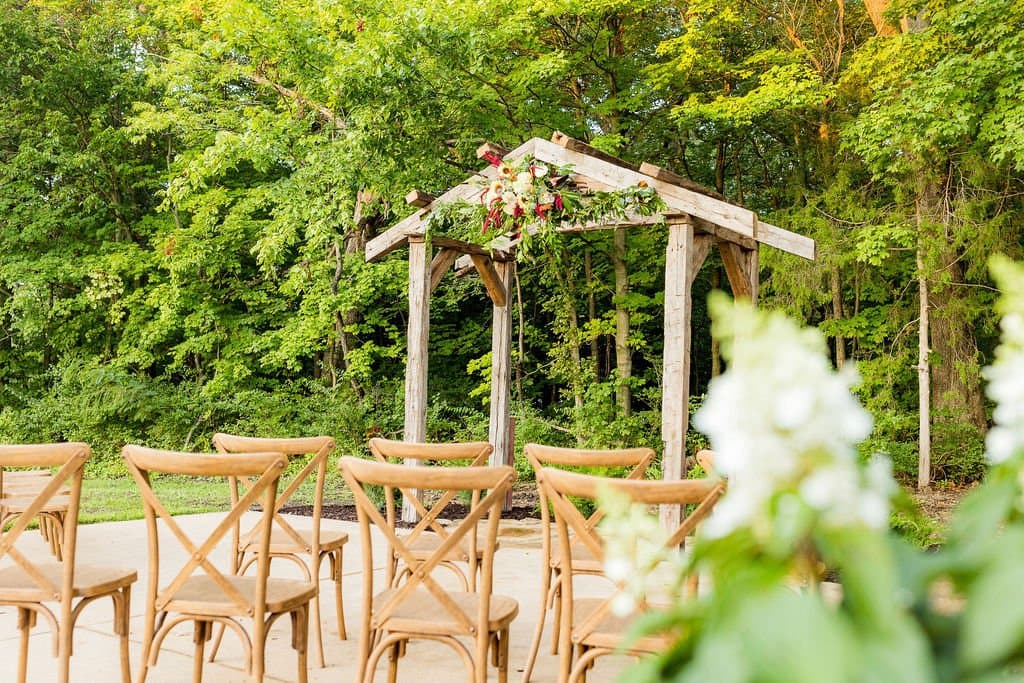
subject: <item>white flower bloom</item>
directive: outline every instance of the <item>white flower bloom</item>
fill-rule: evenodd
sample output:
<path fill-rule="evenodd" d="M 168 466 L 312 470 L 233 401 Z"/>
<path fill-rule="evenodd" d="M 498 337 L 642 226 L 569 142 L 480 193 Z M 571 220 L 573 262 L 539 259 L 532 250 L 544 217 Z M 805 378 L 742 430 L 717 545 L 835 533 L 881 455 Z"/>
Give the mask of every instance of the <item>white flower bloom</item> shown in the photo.
<path fill-rule="evenodd" d="M 531 165 L 530 170 L 535 178 L 541 178 L 547 175 L 549 169 L 546 165 L 540 162 L 535 162 Z"/>
<path fill-rule="evenodd" d="M 894 485 L 887 464 L 873 465 L 863 472 L 857 461 L 855 445 L 870 434 L 873 419 L 849 391 L 858 378 L 853 370 L 835 373 L 823 352 L 825 346 L 818 331 L 802 329 L 781 315 L 758 312 L 748 305 L 736 304 L 730 308 L 712 302 L 717 326 L 727 327 L 724 343 L 730 365 L 727 372 L 711 381 L 705 401 L 692 420 L 696 428 L 708 435 L 716 455 L 716 468 L 729 479 L 729 489 L 703 527 L 704 534 L 721 537 L 746 526 L 764 540 L 782 523 L 783 497 L 791 498 L 789 516 L 795 521 L 800 503 L 817 512 L 819 521 L 830 526 L 883 526 L 888 522 L 889 500 Z"/>
<path fill-rule="evenodd" d="M 983 370 L 983 376 L 989 381 L 985 392 L 996 404 L 993 414 L 994 425 L 989 431 L 986 438 L 986 454 L 990 463 L 999 464 L 1024 455 L 1024 310 L 1008 310 L 1001 320 L 1001 345 L 996 349 L 996 362 Z M 993 270 L 1004 292 L 1003 306 L 1020 308 L 1022 302 L 1019 296 L 1013 296 L 1010 292 L 1019 291 L 1019 287 L 1014 280 L 1024 275 L 1020 268 L 1004 262 L 1000 267 L 993 264 Z"/>
<path fill-rule="evenodd" d="M 612 613 L 619 617 L 628 617 L 636 610 L 636 601 L 630 593 L 623 591 L 619 591 L 612 599 L 610 606 Z"/>
<path fill-rule="evenodd" d="M 533 185 L 533 176 L 528 171 L 524 171 L 517 174 L 513 183 L 513 189 L 517 194 L 522 195 L 529 193 L 532 189 Z"/>
<path fill-rule="evenodd" d="M 603 567 L 605 576 L 614 582 L 618 583 L 625 582 L 633 572 L 633 564 L 625 557 L 612 557 L 607 557 Z"/>

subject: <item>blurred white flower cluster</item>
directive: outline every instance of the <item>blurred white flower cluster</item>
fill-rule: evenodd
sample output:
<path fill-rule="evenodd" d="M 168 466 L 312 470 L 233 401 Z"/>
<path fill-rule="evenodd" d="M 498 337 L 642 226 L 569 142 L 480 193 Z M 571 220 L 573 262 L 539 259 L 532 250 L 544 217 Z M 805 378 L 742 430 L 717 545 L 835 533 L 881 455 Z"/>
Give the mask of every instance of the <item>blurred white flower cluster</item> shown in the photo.
<path fill-rule="evenodd" d="M 888 459 L 877 458 L 865 468 L 858 463 L 855 445 L 870 434 L 873 419 L 849 391 L 858 378 L 852 369 L 836 373 L 826 356 L 824 340 L 816 329 L 804 329 L 780 313 L 757 311 L 751 304 L 730 302 L 723 296 L 711 301 L 716 335 L 723 343 L 723 353 L 729 362 L 727 371 L 712 381 L 702 407 L 694 416 L 694 426 L 710 437 L 717 472 L 728 478 L 728 490 L 702 528 L 711 537 L 721 537 L 748 526 L 762 541 L 773 533 L 774 524 L 808 509 L 816 512 L 818 522 L 831 527 L 859 526 L 882 528 L 888 523 L 889 501 L 896 488 Z"/>
<path fill-rule="evenodd" d="M 628 496 L 608 487 L 600 494 L 600 505 L 605 514 L 598 527 L 605 546 L 604 575 L 616 584 L 617 591 L 612 600 L 611 609 L 617 616 L 628 616 L 636 610 L 639 602 L 661 586 L 654 585 L 661 574 L 654 571 L 663 564 L 670 576 L 681 577 L 683 565 L 682 556 L 677 550 L 666 548 L 669 536 L 657 517 L 649 512 L 645 506 L 633 503 Z"/>
<path fill-rule="evenodd" d="M 1024 366 L 1024 314 L 1020 311 L 1008 311 L 1001 320 L 1001 345 L 997 348 L 995 364 L 984 369 L 984 377 L 988 380 L 987 395 L 997 404 L 993 414 L 994 426 L 989 430 L 986 441 L 986 452 L 991 463 L 998 464 L 1008 460 L 1015 455 L 1024 454 Z"/>

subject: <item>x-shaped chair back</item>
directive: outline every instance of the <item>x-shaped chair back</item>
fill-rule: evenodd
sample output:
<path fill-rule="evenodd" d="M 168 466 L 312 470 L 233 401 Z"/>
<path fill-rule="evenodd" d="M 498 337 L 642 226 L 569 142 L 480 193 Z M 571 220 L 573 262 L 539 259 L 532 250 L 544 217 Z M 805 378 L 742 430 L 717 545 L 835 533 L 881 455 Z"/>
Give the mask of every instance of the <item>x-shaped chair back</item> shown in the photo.
<path fill-rule="evenodd" d="M 202 570 L 230 602 L 230 614 L 252 616 L 254 623 L 262 623 L 266 605 L 265 589 L 269 565 L 267 553 L 276 505 L 277 481 L 287 465 L 287 457 L 280 453 L 272 452 L 225 455 L 170 452 L 129 445 L 121 451 L 143 499 L 148 535 L 148 599 L 158 612 L 163 612 L 197 570 Z M 198 543 L 188 536 L 160 500 L 151 483 L 151 473 L 200 477 L 247 478 L 252 483 L 207 538 Z M 258 501 L 262 506 L 262 521 L 258 528 L 262 556 L 258 566 L 257 586 L 251 602 L 226 577 L 209 558 L 210 554 L 250 507 Z M 160 555 L 157 524 L 159 518 L 186 552 L 189 558 L 166 587 L 159 591 Z"/>
<path fill-rule="evenodd" d="M 627 495 L 633 503 L 649 506 L 662 505 L 692 505 L 696 506 L 669 535 L 665 544 L 666 549 L 678 549 L 708 514 L 724 492 L 724 480 L 713 478 L 672 481 L 638 481 L 601 477 L 565 471 L 553 468 L 542 468 L 538 475 L 538 483 L 552 507 L 562 547 L 572 547 L 574 551 L 565 554 L 564 579 L 562 589 L 562 619 L 558 625 L 563 675 L 567 675 L 572 648 L 569 643 L 586 646 L 588 638 L 609 614 L 614 595 L 609 596 L 579 624 L 573 624 L 573 584 L 571 580 L 573 556 L 578 549 L 585 547 L 591 556 L 603 565 L 605 557 L 604 545 L 598 531 L 571 501 L 575 498 L 595 500 L 604 488 L 613 489 Z M 577 546 L 570 546 L 570 536 L 575 536 Z M 641 600 L 641 609 L 645 606 Z"/>
<path fill-rule="evenodd" d="M 19 567 L 39 590 L 39 599 L 66 602 L 70 605 L 74 575 L 74 562 L 78 515 L 84 464 L 91 455 L 91 449 L 85 443 L 57 443 L 30 445 L 0 445 L 0 478 L 5 468 L 57 468 L 56 473 L 42 487 L 23 498 L 18 515 L 11 515 L 0 524 L 0 562 L 6 557 Z M 68 506 L 63 527 L 63 544 L 66 560 L 63 564 L 61 585 L 57 585 L 43 573 L 36 564 L 18 549 L 17 541 L 33 519 L 46 510 L 54 496 L 67 497 Z"/>
<path fill-rule="evenodd" d="M 378 462 L 387 463 L 393 460 L 404 461 L 412 460 L 421 463 L 464 464 L 474 468 L 486 465 L 494 447 L 488 442 L 437 443 L 413 443 L 374 438 L 369 441 L 369 448 Z M 459 493 L 455 490 L 445 491 L 437 502 L 429 509 L 424 504 L 419 495 L 423 487 L 398 486 L 402 496 L 417 512 L 420 520 L 404 538 L 406 546 L 412 546 L 427 532 L 434 532 L 443 544 L 451 533 L 437 521 L 440 514 Z M 470 534 L 466 541 L 450 547 L 460 560 L 469 564 L 467 585 L 471 586 L 475 578 L 478 551 L 476 534 Z M 394 528 L 397 515 L 397 508 L 392 491 L 395 486 L 385 486 L 385 507 L 388 523 Z M 395 561 L 389 563 L 387 577 L 389 582 L 394 581 L 398 557 L 394 554 Z M 471 491 L 470 508 L 476 507 L 480 500 L 480 490 Z M 451 565 L 450 558 L 443 563 L 454 571 L 460 571 Z"/>
<path fill-rule="evenodd" d="M 375 630 L 382 627 L 415 592 L 425 589 L 433 596 L 447 617 L 457 624 L 456 635 L 478 636 L 482 630 L 486 635 L 493 576 L 493 559 L 503 498 L 515 477 L 515 471 L 509 466 L 483 467 L 442 467 L 422 468 L 375 462 L 351 457 L 342 457 L 339 467 L 354 496 L 361 529 L 364 569 L 364 614 L 370 615 L 370 628 Z M 364 491 L 368 485 L 409 489 L 426 488 L 457 493 L 464 490 L 483 497 L 454 528 L 447 529 L 442 543 L 426 558 L 419 557 L 409 548 L 410 536 L 396 534 L 394 518 L 384 517 Z M 482 572 L 477 591 L 480 597 L 478 614 L 466 614 L 431 574 L 465 538 L 475 536 L 478 523 L 486 517 L 487 522 L 482 541 Z M 393 551 L 413 570 L 407 579 L 380 604 L 373 605 L 373 562 L 371 524 L 378 528 Z M 453 498 L 445 495 L 425 513 L 431 520 L 436 519 Z"/>
<path fill-rule="evenodd" d="M 322 513 L 322 495 L 326 474 L 327 460 L 335 445 L 334 439 L 326 436 L 299 438 L 270 438 L 248 437 L 218 433 L 212 438 L 218 453 L 231 454 L 262 452 L 276 452 L 290 457 L 312 455 L 308 462 L 294 475 L 279 483 L 274 512 L 274 524 L 293 542 L 297 549 L 313 552 L 319 549 L 319 523 L 313 524 L 310 543 L 280 514 L 280 510 L 289 503 L 296 491 L 315 473 L 315 492 L 313 506 L 313 519 L 319 521 Z M 250 476 L 229 477 L 232 505 L 236 505 L 255 482 Z M 259 527 L 255 527 L 242 537 L 237 523 L 233 531 L 234 546 L 239 550 L 253 542 L 259 532 Z"/>
<path fill-rule="evenodd" d="M 573 468 L 621 468 L 626 471 L 623 478 L 627 480 L 642 480 L 655 457 L 655 452 L 649 448 L 607 449 L 581 449 L 553 447 L 528 442 L 524 448 L 524 453 L 533 468 L 538 480 L 538 488 L 542 521 L 542 554 L 550 563 L 551 555 L 550 511 L 545 491 L 539 486 L 540 472 L 544 467 Z M 604 514 L 598 507 L 586 520 L 586 528 L 594 529 Z"/>

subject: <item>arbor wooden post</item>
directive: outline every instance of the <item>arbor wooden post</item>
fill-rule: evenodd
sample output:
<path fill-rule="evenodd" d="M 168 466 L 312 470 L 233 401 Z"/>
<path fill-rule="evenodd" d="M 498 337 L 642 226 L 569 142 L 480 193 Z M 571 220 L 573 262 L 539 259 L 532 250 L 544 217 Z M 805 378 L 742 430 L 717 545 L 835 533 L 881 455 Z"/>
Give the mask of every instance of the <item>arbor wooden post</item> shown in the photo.
<path fill-rule="evenodd" d="M 431 290 L 430 248 L 422 236 L 409 236 L 409 312 L 407 342 L 407 357 L 405 391 L 404 442 L 424 442 L 426 437 L 427 382 L 428 366 L 429 316 L 429 302 Z M 409 502 L 403 501 L 402 519 L 407 522 L 417 522 L 417 512 Z M 420 466 L 420 460 L 406 460 L 405 465 Z"/>
<path fill-rule="evenodd" d="M 499 306 L 496 300 L 493 306 L 491 387 L 489 429 L 489 439 L 494 449 L 490 457 L 490 465 L 503 465 L 512 463 L 512 448 L 510 424 L 511 340 L 512 312 L 510 290 L 513 263 L 508 261 L 494 263 L 493 267 L 506 294 L 503 306 Z M 504 509 L 508 511 L 510 499 L 506 498 Z"/>
<path fill-rule="evenodd" d="M 671 218 L 668 223 L 668 244 L 666 254 L 664 332 L 664 368 L 662 410 L 662 439 L 664 444 L 662 466 L 664 480 L 678 480 L 683 479 L 688 415 L 690 355 L 691 289 L 693 275 L 701 264 L 694 262 L 694 227 L 689 216 Z M 662 505 L 660 511 L 661 522 L 667 528 L 679 525 L 681 511 L 678 505 Z"/>

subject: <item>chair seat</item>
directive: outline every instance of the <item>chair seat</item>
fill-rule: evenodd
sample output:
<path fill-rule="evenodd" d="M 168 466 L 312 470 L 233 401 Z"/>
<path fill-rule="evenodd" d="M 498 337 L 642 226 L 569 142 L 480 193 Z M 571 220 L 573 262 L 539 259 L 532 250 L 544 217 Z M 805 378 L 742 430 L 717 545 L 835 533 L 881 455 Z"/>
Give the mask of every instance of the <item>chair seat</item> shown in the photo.
<path fill-rule="evenodd" d="M 582 635 L 578 628 L 597 609 L 607 601 L 605 599 L 591 598 L 581 598 L 573 601 L 573 622 L 576 626 L 572 634 L 572 642 L 592 647 L 616 649 L 622 646 L 624 637 L 636 615 L 620 617 L 608 612 L 590 633 Z M 629 652 L 655 653 L 665 651 L 672 643 L 674 638 L 663 635 L 647 635 L 631 641 L 628 648 Z"/>
<path fill-rule="evenodd" d="M 270 554 L 292 554 L 308 552 L 311 544 L 312 530 L 304 529 L 295 530 L 304 541 L 304 545 L 297 544 L 292 536 L 282 529 L 276 527 L 272 530 L 269 550 Z M 346 532 L 333 530 L 321 529 L 319 539 L 321 552 L 328 552 L 336 550 L 348 543 L 349 537 Z M 243 552 L 254 552 L 258 547 L 258 541 L 251 541 L 241 547 Z"/>
<path fill-rule="evenodd" d="M 0 508 L 4 509 L 11 513 L 20 512 L 27 509 L 35 500 L 35 496 L 31 495 L 21 496 L 16 495 L 14 496 L 0 498 Z M 70 502 L 70 497 L 66 495 L 57 494 L 40 507 L 40 512 L 65 512 L 69 508 Z"/>
<path fill-rule="evenodd" d="M 227 582 L 234 586 L 243 597 L 246 603 L 245 607 L 238 606 L 213 579 L 203 574 L 195 574 L 187 579 L 183 586 L 179 589 L 165 607 L 165 611 L 220 616 L 240 616 L 248 613 L 248 606 L 254 604 L 256 587 L 258 582 L 255 577 L 224 576 Z M 266 592 L 266 611 L 270 613 L 289 612 L 314 598 L 316 594 L 316 590 L 312 583 L 296 580 L 268 578 Z"/>
<path fill-rule="evenodd" d="M 425 532 L 408 544 L 407 548 L 417 560 L 425 560 L 432 556 L 434 551 L 442 545 L 442 539 L 437 533 Z M 450 561 L 468 561 L 468 554 L 467 549 L 457 545 L 447 554 L 446 559 Z M 476 553 L 478 561 L 482 560 L 484 550 L 478 545 Z M 496 542 L 495 551 L 500 547 L 500 543 Z"/>
<path fill-rule="evenodd" d="M 603 574 L 603 567 L 601 562 L 595 558 L 588 546 L 581 542 L 573 545 L 573 573 L 578 574 Z M 552 568 L 560 571 L 564 561 L 562 551 L 560 539 L 553 535 L 551 541 L 551 560 L 550 564 Z"/>
<path fill-rule="evenodd" d="M 84 598 L 108 594 L 125 587 L 137 580 L 137 572 L 133 569 L 85 565 L 77 565 L 75 569 L 73 591 L 73 598 Z M 0 602 L 21 601 L 52 601 L 55 597 L 42 589 L 18 566 L 10 566 L 0 570 Z M 45 577 L 59 589 L 62 580 L 63 566 L 56 563 L 35 565 Z"/>
<path fill-rule="evenodd" d="M 452 616 L 428 590 L 417 588 L 382 625 L 386 630 L 394 631 L 449 635 L 454 634 L 464 634 L 464 630 L 457 623 Z M 488 622 L 488 629 L 492 632 L 504 629 L 517 616 L 519 607 L 517 601 L 511 597 L 492 595 L 490 599 Z M 479 605 L 480 596 L 474 593 L 451 591 L 445 592 L 466 616 L 470 622 L 475 621 Z M 375 614 L 398 589 L 389 589 L 377 594 L 373 600 L 373 610 Z"/>

